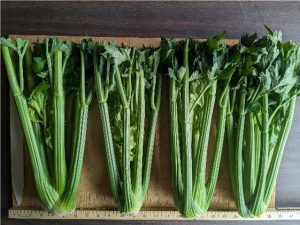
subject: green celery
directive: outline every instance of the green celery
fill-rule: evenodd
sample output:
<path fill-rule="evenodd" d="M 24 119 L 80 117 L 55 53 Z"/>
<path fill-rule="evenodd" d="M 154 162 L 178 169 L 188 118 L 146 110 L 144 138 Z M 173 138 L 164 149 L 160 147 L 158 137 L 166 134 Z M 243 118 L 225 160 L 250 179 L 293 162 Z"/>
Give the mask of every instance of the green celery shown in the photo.
<path fill-rule="evenodd" d="M 216 184 L 220 162 L 225 130 L 226 112 L 228 106 L 229 86 L 229 81 L 237 66 L 236 58 L 232 57 L 226 64 L 225 59 L 229 48 L 225 45 L 220 43 L 222 35 L 203 42 L 192 40 L 185 40 L 181 41 L 167 40 L 162 40 L 162 48 L 164 52 L 164 61 L 168 67 L 168 74 L 170 78 L 170 93 L 169 98 L 171 122 L 171 146 L 172 178 L 172 188 L 175 203 L 181 214 L 185 217 L 195 217 L 199 216 L 207 210 L 211 201 Z M 217 109 L 217 134 L 213 148 L 213 160 L 209 174 L 206 168 L 208 145 L 214 109 Z M 208 173 L 208 179 L 205 178 Z"/>
<path fill-rule="evenodd" d="M 281 32 L 273 32 L 268 28 L 268 34 L 259 39 L 257 38 L 256 34 L 251 36 L 247 35 L 243 37 L 240 44 L 236 46 L 234 50 L 241 58 L 239 69 L 234 75 L 231 83 L 230 106 L 227 111 L 226 135 L 230 169 L 231 180 L 234 193 L 239 214 L 244 217 L 252 217 L 259 216 L 267 210 L 272 194 L 284 148 L 291 127 L 295 104 L 296 96 L 300 94 L 299 83 L 300 55 L 300 46 L 292 42 L 282 43 Z"/>
<path fill-rule="evenodd" d="M 128 213 L 137 213 L 142 206 L 148 187 L 150 177 L 151 165 L 157 120 L 160 105 L 161 85 L 161 75 L 158 69 L 159 63 L 159 50 L 148 48 L 135 48 L 117 47 L 111 44 L 95 46 L 94 51 L 94 70 L 96 85 L 96 93 L 100 111 L 105 143 L 105 147 L 109 173 L 110 185 L 115 199 L 121 211 Z M 149 105 L 144 102 L 149 100 Z M 150 119 L 146 119 L 148 114 Z"/>

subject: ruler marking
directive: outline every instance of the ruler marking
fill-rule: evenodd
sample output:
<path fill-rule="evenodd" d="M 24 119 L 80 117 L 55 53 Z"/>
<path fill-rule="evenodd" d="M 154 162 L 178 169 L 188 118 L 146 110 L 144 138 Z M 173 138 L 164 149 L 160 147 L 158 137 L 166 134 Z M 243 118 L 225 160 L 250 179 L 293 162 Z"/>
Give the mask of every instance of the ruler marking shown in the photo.
<path fill-rule="evenodd" d="M 202 217 L 194 219 L 187 219 L 180 216 L 179 212 L 175 211 L 142 211 L 135 215 L 126 215 L 126 214 L 111 210 L 107 211 L 103 210 L 77 210 L 72 214 L 64 216 L 58 216 L 47 212 L 42 210 L 34 210 L 26 209 L 28 210 L 9 209 L 9 218 L 26 219 L 30 218 L 31 219 L 91 219 L 114 220 L 177 220 L 241 220 L 300 220 L 300 210 L 277 210 L 269 211 L 265 213 L 261 216 L 257 218 L 244 218 L 240 217 L 236 211 L 210 211 L 202 215 Z"/>

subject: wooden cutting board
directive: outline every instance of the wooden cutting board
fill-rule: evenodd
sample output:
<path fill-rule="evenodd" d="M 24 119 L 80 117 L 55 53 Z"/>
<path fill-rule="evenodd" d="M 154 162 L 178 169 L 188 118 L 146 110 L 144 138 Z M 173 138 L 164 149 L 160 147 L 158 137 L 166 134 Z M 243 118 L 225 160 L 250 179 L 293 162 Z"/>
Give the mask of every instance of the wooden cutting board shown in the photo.
<path fill-rule="evenodd" d="M 88 211 L 93 210 L 97 212 L 101 212 L 109 210 L 116 210 L 116 205 L 114 202 L 110 189 L 107 175 L 108 175 L 105 158 L 104 144 L 101 129 L 101 125 L 99 112 L 96 101 L 91 106 L 89 116 L 85 154 L 80 186 L 78 195 L 77 204 L 78 209 Z M 174 204 L 171 191 L 171 183 L 170 156 L 169 123 L 168 94 L 167 79 L 164 79 L 161 108 L 158 122 L 152 167 L 151 179 L 147 195 L 143 206 L 142 211 L 162 211 L 175 210 Z M 231 211 L 235 210 L 235 205 L 233 196 L 224 151 L 223 153 L 218 181 L 216 189 L 209 210 Z M 24 170 L 25 182 L 22 202 L 20 206 L 16 206 L 15 200 L 10 213 L 11 217 L 20 218 L 19 214 L 22 214 L 22 210 L 40 210 L 39 202 L 35 193 L 31 166 L 26 149 L 24 149 L 25 153 Z M 144 38 L 130 37 L 126 38 L 92 37 L 93 41 L 106 42 L 113 40 L 118 44 L 123 43 L 128 46 L 159 46 L 160 38 Z M 12 35 L 11 38 L 14 39 L 17 37 L 23 38 L 34 42 L 43 40 L 45 36 L 38 36 L 26 35 L 20 36 Z M 70 40 L 77 42 L 86 37 L 72 36 L 60 36 L 61 39 Z M 214 123 L 211 130 L 211 135 L 210 146 L 212 146 L 216 127 Z M 275 208 L 275 194 L 274 193 L 269 206 L 270 210 Z M 239 42 L 236 40 L 223 40 L 227 44 L 233 44 Z M 212 150 L 210 147 L 208 157 L 208 165 L 210 165 L 210 159 L 212 154 Z M 34 217 L 32 213 L 27 217 Z M 118 219 L 120 214 L 116 214 Z"/>

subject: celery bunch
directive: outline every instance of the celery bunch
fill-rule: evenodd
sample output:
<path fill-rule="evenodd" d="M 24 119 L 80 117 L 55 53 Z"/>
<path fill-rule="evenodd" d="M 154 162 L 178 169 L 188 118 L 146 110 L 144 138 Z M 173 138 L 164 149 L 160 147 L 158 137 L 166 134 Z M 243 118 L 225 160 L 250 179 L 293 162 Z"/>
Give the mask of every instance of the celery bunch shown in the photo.
<path fill-rule="evenodd" d="M 94 61 L 95 83 L 97 96 L 101 117 L 109 175 L 111 189 L 114 197 L 121 211 L 129 213 L 137 213 L 142 206 L 148 187 L 150 176 L 154 142 L 160 102 L 162 77 L 159 70 L 160 50 L 151 48 L 118 47 L 113 44 L 106 44 L 94 47 Z"/>
<path fill-rule="evenodd" d="M 292 42 L 282 42 L 282 36 L 281 32 L 273 32 L 268 28 L 269 33 L 261 38 L 257 38 L 256 34 L 251 36 L 247 35 L 242 37 L 240 45 L 234 46 L 234 51 L 240 55 L 240 59 L 239 68 L 234 75 L 230 85 L 231 89 L 227 111 L 226 130 L 226 134 L 230 172 L 233 191 L 236 199 L 236 203 L 238 211 L 242 217 L 251 217 L 258 216 L 267 210 L 278 172 L 282 156 L 292 122 L 297 95 L 300 93 L 300 49 L 299 45 Z"/>
<path fill-rule="evenodd" d="M 1 38 L 1 45 L 3 58 L 12 93 L 14 97 L 24 133 L 31 161 L 35 183 L 36 191 L 43 207 L 49 211 L 60 214 L 64 214 L 72 212 L 76 206 L 76 197 L 80 179 L 80 175 L 83 161 L 84 149 L 87 125 L 88 109 L 92 96 L 91 80 L 93 77 L 88 74 L 92 74 L 91 63 L 88 63 L 88 55 L 90 55 L 92 47 L 86 48 L 86 40 L 79 45 L 75 45 L 68 41 L 64 42 L 56 38 L 46 38 L 43 43 L 35 43 L 32 50 L 28 41 L 17 38 L 15 42 L 8 39 Z M 66 95 L 70 95 L 72 99 L 73 119 L 72 128 L 73 130 L 72 143 L 69 151 L 66 151 L 65 130 L 65 103 Z"/>
<path fill-rule="evenodd" d="M 229 94 L 229 85 L 231 77 L 238 65 L 235 61 L 228 58 L 229 47 L 219 42 L 223 34 L 203 42 L 192 40 L 184 40 L 180 41 L 168 40 L 163 40 L 162 45 L 164 59 L 168 67 L 168 74 L 170 78 L 170 85 L 169 98 L 171 122 L 171 137 L 172 185 L 174 201 L 181 214 L 185 217 L 196 217 L 207 211 L 213 195 L 216 184 L 220 162 L 224 136 L 225 126 L 226 112 Z M 216 110 L 217 124 L 217 129 L 216 138 L 213 147 L 213 159 L 208 178 L 206 178 L 206 169 L 208 146 L 210 131 L 214 109 Z"/>

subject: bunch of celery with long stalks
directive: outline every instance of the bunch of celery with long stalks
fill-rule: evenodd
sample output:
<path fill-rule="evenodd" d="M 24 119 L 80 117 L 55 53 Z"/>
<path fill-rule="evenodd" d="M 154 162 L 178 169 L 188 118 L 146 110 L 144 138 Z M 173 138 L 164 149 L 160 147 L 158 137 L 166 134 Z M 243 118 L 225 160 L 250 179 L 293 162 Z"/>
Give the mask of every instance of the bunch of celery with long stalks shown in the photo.
<path fill-rule="evenodd" d="M 147 192 L 150 176 L 153 151 L 158 115 L 160 105 L 162 77 L 159 68 L 160 54 L 160 50 L 151 48 L 118 47 L 113 44 L 106 44 L 94 47 L 94 67 L 96 91 L 101 117 L 109 175 L 111 190 L 120 210 L 127 213 L 136 213 L 140 210 Z"/>
<path fill-rule="evenodd" d="M 185 217 L 194 217 L 199 216 L 207 210 L 210 204 L 217 181 L 222 149 L 225 129 L 226 112 L 228 101 L 230 79 L 236 68 L 238 63 L 233 60 L 228 60 L 228 47 L 220 42 L 224 34 L 220 35 L 204 42 L 193 40 L 184 40 L 180 41 L 170 40 L 163 40 L 162 45 L 162 56 L 167 63 L 168 67 L 168 74 L 170 78 L 170 84 L 169 98 L 171 122 L 170 121 L 171 132 L 172 189 L 175 203 L 181 214 Z M 215 141 L 213 147 L 213 157 L 210 172 L 206 180 L 206 168 L 209 138 L 214 108 L 218 117 L 216 123 L 217 129 Z"/>
<path fill-rule="evenodd" d="M 241 39 L 241 44 L 234 47 L 234 51 L 240 54 L 241 60 L 239 68 L 234 75 L 230 83 L 231 88 L 229 102 L 227 111 L 226 130 L 229 164 L 232 186 L 236 201 L 237 208 L 240 215 L 244 217 L 249 217 L 258 216 L 267 210 L 272 195 L 282 156 L 292 122 L 296 99 L 300 92 L 299 80 L 300 76 L 300 49 L 299 45 L 292 42 L 282 43 L 282 32 L 273 32 L 268 28 L 269 33 L 258 40 L 256 34 L 251 36 L 247 35 Z"/>
<path fill-rule="evenodd" d="M 15 100 L 20 119 L 23 129 L 32 166 L 36 190 L 42 205 L 46 210 L 59 214 L 63 214 L 71 212 L 76 208 L 76 197 L 79 184 L 83 158 L 87 120 L 88 106 L 91 101 L 92 93 L 91 89 L 86 81 L 86 56 L 88 53 L 82 48 L 75 47 L 71 42 L 64 42 L 54 38 L 46 38 L 43 43 L 35 43 L 32 51 L 28 41 L 17 38 L 15 42 L 9 39 L 1 38 L 2 55 L 11 89 L 13 95 Z M 69 94 L 74 95 L 73 108 L 74 108 L 73 141 L 70 151 L 70 161 L 67 165 L 66 159 L 65 140 L 65 100 L 66 90 Z M 80 51 L 81 59 L 77 57 L 76 51 Z M 75 66 L 81 61 L 81 70 Z M 86 95 L 86 87 L 90 89 Z"/>

